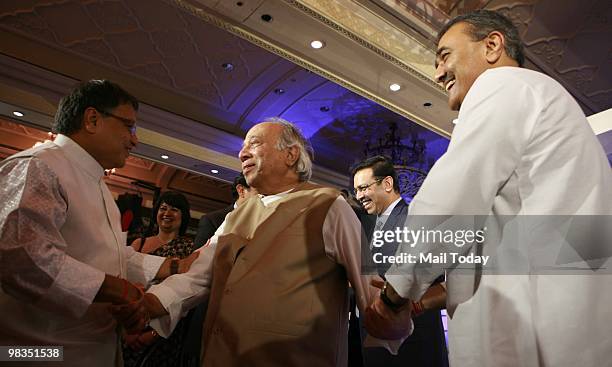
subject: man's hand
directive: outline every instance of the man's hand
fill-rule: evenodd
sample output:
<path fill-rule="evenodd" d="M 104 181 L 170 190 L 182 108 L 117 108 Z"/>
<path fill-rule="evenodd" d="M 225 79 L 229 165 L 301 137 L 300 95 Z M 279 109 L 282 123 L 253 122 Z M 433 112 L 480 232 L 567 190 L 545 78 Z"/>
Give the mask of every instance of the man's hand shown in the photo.
<path fill-rule="evenodd" d="M 190 268 L 192 263 L 197 259 L 200 253 L 199 251 L 194 251 L 192 254 L 185 258 L 179 261 L 179 273 L 183 273 L 187 272 Z"/>
<path fill-rule="evenodd" d="M 124 327 L 127 333 L 137 333 L 143 330 L 148 324 L 150 320 L 150 316 L 144 301 L 145 300 L 144 293 L 142 288 L 138 288 L 139 292 L 139 298 L 123 304 L 111 306 L 111 313 L 118 323 Z"/>
<path fill-rule="evenodd" d="M 389 340 L 397 340 L 409 335 L 412 329 L 411 313 L 412 309 L 411 302 L 407 302 L 406 304 L 396 311 L 388 307 L 379 297 L 370 306 L 366 308 L 364 322 L 366 329 L 371 335 L 380 339 Z M 371 285 L 381 289 L 384 283 L 379 281 L 373 280 Z"/>
<path fill-rule="evenodd" d="M 138 301 L 128 303 L 128 304 L 111 307 L 111 312 L 119 324 L 123 326 L 129 334 L 139 333 L 147 326 L 151 319 L 169 314 L 156 296 L 150 293 L 144 293 Z"/>
<path fill-rule="evenodd" d="M 124 339 L 125 345 L 129 348 L 135 351 L 140 351 L 144 349 L 154 343 L 159 337 L 156 332 L 152 329 L 148 329 L 138 334 L 125 334 Z"/>
<path fill-rule="evenodd" d="M 138 284 L 134 284 L 124 279 L 106 274 L 103 282 L 94 299 L 95 302 L 111 303 L 114 305 L 119 305 L 131 302 L 140 299 L 143 294 L 143 286 Z"/>

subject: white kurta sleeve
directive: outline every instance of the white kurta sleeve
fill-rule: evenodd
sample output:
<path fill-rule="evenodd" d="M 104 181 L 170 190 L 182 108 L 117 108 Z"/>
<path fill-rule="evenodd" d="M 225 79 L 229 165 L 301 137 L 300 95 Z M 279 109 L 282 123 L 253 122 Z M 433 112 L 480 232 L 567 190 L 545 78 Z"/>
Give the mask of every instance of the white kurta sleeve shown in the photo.
<path fill-rule="evenodd" d="M 161 266 L 166 259 L 167 258 L 163 257 L 145 254 L 135 251 L 132 246 L 123 246 L 124 255 L 127 261 L 127 279 L 131 282 L 138 284 L 148 285 L 155 277 Z"/>
<path fill-rule="evenodd" d="M 200 252 L 199 256 L 192 264 L 188 272 L 171 276 L 165 279 L 162 283 L 152 286 L 148 291 L 148 293 L 154 294 L 159 300 L 168 313 L 168 315 L 152 320 L 151 325 L 158 333 L 164 337 L 168 337 L 172 332 L 180 320 L 190 309 L 207 300 L 210 293 L 210 289 L 212 282 L 212 264 L 216 246 L 216 242 L 211 239 L 210 245 L 196 250 Z"/>
<path fill-rule="evenodd" d="M 67 314 L 77 317 L 82 316 L 93 301 L 105 277 L 104 273 L 67 255 L 68 247 L 60 231 L 66 217 L 68 204 L 56 174 L 44 163 L 36 158 L 17 158 L 4 163 L 0 167 L 0 250 L 0 282 L 3 290 L 8 294 L 22 301 L 32 303 L 44 309 Z"/>
<path fill-rule="evenodd" d="M 412 230 L 411 221 L 415 216 L 430 215 L 490 215 L 494 200 L 500 189 L 515 172 L 536 124 L 538 113 L 544 106 L 538 106 L 539 101 L 531 87 L 517 79 L 506 77 L 502 78 L 485 72 L 475 82 L 465 98 L 447 151 L 432 168 L 418 193 L 411 204 L 406 226 Z M 386 278 L 398 293 L 404 298 L 419 299 L 442 271 L 434 272 L 417 271 L 415 264 L 406 263 L 399 265 L 393 265 L 386 274 Z M 415 250 L 424 254 L 449 252 L 464 253 L 471 249 L 467 246 L 437 245 L 417 243 L 412 250 L 405 245 L 398 247 L 398 252 L 415 253 Z"/>
<path fill-rule="evenodd" d="M 367 306 L 371 305 L 379 294 L 380 290 L 370 285 L 372 279 L 382 279 L 377 275 L 362 275 L 361 263 L 362 245 L 369 250 L 368 243 L 362 230 L 358 218 L 343 197 L 339 196 L 331 206 L 323 223 L 323 238 L 327 255 L 345 268 L 349 280 L 355 292 L 356 302 L 359 309 L 363 314 Z M 379 346 L 387 349 L 392 353 L 396 355 L 404 339 L 393 341 L 384 341 L 369 336 L 365 346 Z M 410 335 L 413 329 L 413 324 L 410 329 L 406 331 L 406 337 Z"/>

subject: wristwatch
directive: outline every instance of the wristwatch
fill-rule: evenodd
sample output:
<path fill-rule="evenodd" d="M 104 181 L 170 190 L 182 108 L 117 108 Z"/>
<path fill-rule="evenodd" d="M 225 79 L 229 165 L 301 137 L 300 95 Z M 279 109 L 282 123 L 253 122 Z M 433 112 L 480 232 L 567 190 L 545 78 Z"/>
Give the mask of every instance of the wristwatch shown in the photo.
<path fill-rule="evenodd" d="M 380 296 L 384 304 L 396 312 L 400 310 L 408 301 L 408 299 L 404 299 L 399 296 L 395 291 L 392 286 L 389 285 L 387 281 L 385 281 Z M 396 296 L 394 297 L 401 300 L 398 302 L 393 302 L 387 293 L 389 289 Z"/>

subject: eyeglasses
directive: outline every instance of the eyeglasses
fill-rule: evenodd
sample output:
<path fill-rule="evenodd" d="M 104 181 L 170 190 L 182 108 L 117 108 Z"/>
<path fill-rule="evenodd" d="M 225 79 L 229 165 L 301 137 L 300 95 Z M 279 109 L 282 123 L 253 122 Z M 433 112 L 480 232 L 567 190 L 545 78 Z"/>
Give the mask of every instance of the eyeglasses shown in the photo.
<path fill-rule="evenodd" d="M 361 192 L 364 192 L 368 190 L 371 186 L 375 184 L 379 184 L 384 178 L 379 178 L 374 181 L 368 184 L 364 184 L 356 187 L 353 189 L 353 193 L 356 195 Z"/>
<path fill-rule="evenodd" d="M 99 112 L 103 115 L 115 118 L 123 123 L 129 131 L 132 136 L 135 136 L 137 127 L 136 125 L 136 121 L 124 117 L 118 116 L 112 113 L 105 111 L 97 111 Z"/>

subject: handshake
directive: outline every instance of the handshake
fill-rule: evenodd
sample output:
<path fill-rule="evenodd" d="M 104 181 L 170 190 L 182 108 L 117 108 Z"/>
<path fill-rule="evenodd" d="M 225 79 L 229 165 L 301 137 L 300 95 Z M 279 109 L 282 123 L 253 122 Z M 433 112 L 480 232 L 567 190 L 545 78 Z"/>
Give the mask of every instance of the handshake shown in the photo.
<path fill-rule="evenodd" d="M 366 308 L 364 322 L 365 327 L 372 336 L 385 340 L 396 340 L 407 337 L 410 333 L 412 329 L 412 318 L 420 315 L 429 310 L 436 310 L 443 309 L 446 304 L 446 289 L 444 283 L 436 283 L 428 289 L 419 301 L 411 302 L 410 300 L 401 298 L 391 286 L 381 280 L 374 279 L 371 283 L 372 286 L 381 289 L 380 294 L 370 306 Z"/>
<path fill-rule="evenodd" d="M 141 331 L 147 327 L 151 319 L 151 313 L 146 305 L 146 298 L 153 295 L 146 295 L 144 291 L 144 286 L 137 284 L 133 284 L 124 279 L 120 279 L 123 283 L 122 298 L 121 296 L 122 303 L 114 304 L 110 307 L 110 311 L 113 316 L 129 335 Z"/>
<path fill-rule="evenodd" d="M 139 284 L 134 284 L 124 279 L 107 275 L 96 297 L 95 301 L 100 302 L 111 302 L 110 312 L 117 321 L 125 330 L 129 334 L 137 333 L 146 328 L 152 318 L 159 317 L 167 313 L 159 301 L 154 295 L 144 292 L 144 286 Z M 200 254 L 196 251 L 191 255 L 181 260 L 171 259 L 167 259 L 161 266 L 156 275 L 155 279 L 161 280 L 171 275 L 188 271 L 191 265 Z"/>
<path fill-rule="evenodd" d="M 407 302 L 394 304 L 389 299 L 386 293 L 386 284 L 381 280 L 373 279 L 370 284 L 376 288 L 381 289 L 380 293 L 381 297 L 377 297 L 371 305 L 366 308 L 364 318 L 364 325 L 369 334 L 377 338 L 385 340 L 398 340 L 406 338 L 412 331 L 412 317 L 416 316 L 413 312 L 413 304 L 407 300 Z"/>

